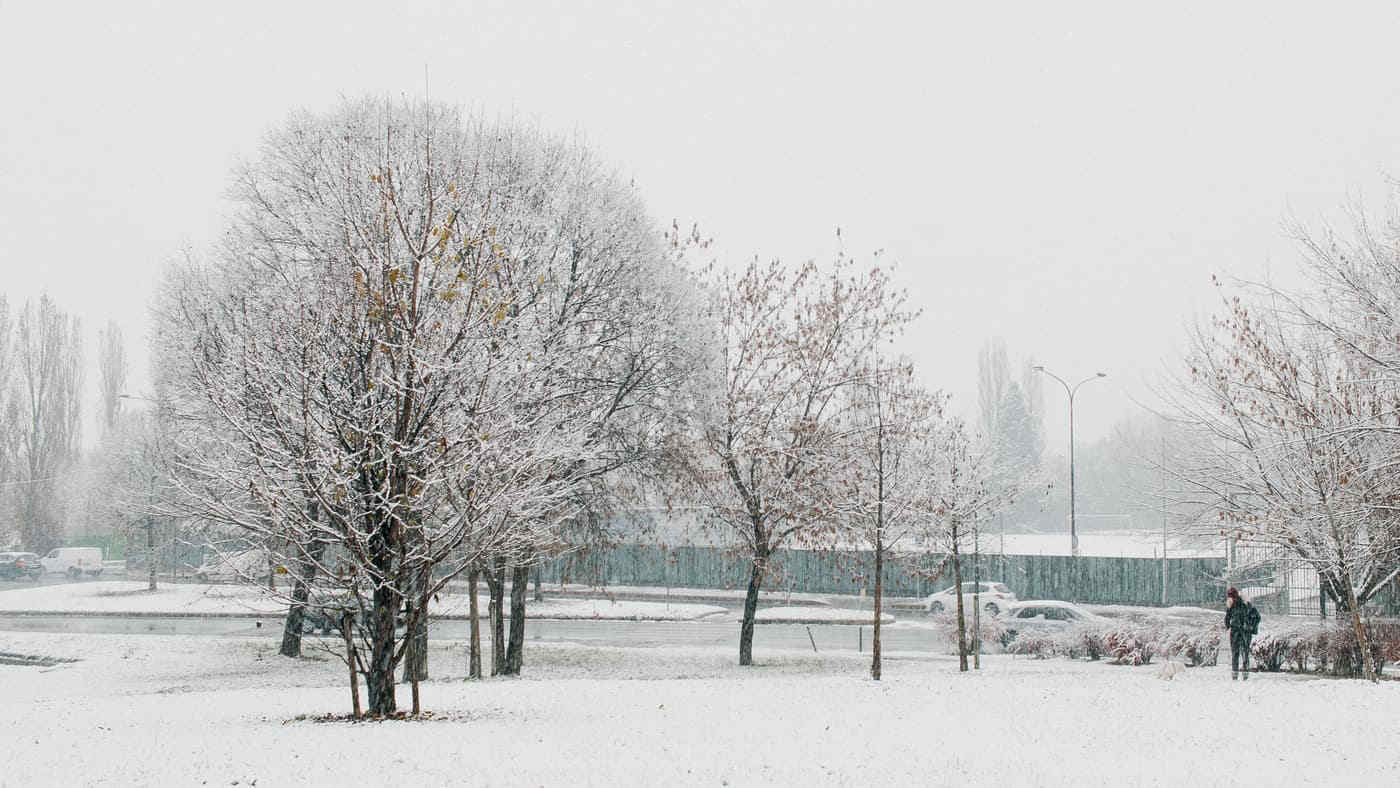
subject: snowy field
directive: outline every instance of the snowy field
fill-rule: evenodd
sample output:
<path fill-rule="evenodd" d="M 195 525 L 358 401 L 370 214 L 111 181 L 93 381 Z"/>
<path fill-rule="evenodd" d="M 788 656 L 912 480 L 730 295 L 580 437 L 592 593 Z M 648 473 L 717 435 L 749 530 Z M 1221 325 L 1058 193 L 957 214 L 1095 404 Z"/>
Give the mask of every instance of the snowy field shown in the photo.
<path fill-rule="evenodd" d="M 267 595 L 257 588 L 245 585 L 161 584 L 155 593 L 148 592 L 146 582 L 103 581 L 73 583 L 0 591 L 0 612 L 22 611 L 60 613 L 214 615 L 248 614 L 281 615 L 286 609 L 286 602 Z M 529 602 L 526 613 L 530 618 L 660 620 L 692 620 L 725 613 L 724 607 L 692 603 L 574 598 L 548 598 L 543 602 Z M 468 615 L 470 599 L 463 595 L 443 595 L 429 609 L 439 615 Z M 479 593 L 479 610 L 484 617 L 487 607 L 487 596 Z"/>
<path fill-rule="evenodd" d="M 280 659 L 267 639 L 6 633 L 2 651 L 80 659 L 50 668 L 0 665 L 0 781 L 7 785 L 230 785 L 421 784 L 524 785 L 1388 785 L 1400 784 L 1400 741 L 1393 724 L 1400 712 L 1400 683 L 1323 680 L 1274 674 L 1232 684 L 1225 668 L 1192 668 L 1171 682 L 1157 678 L 1158 668 L 987 657 L 980 672 L 959 675 L 954 659 L 916 654 L 888 654 L 883 682 L 868 680 L 866 657 L 766 651 L 759 637 L 754 668 L 737 668 L 732 649 L 620 649 L 529 643 L 522 678 L 465 683 L 462 644 L 436 642 L 430 665 L 436 679 L 424 684 L 424 703 L 439 719 L 349 724 L 297 719 L 349 709 L 343 666 L 333 654 L 315 652 L 297 661 Z"/>

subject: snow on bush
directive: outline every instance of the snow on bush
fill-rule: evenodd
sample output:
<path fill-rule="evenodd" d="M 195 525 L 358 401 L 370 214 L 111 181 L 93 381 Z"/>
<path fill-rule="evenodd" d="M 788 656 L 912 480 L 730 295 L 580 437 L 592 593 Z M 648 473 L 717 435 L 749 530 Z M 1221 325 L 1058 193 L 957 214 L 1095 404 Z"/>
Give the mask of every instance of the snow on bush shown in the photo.
<path fill-rule="evenodd" d="M 1058 639 L 1050 636 L 1033 634 L 1021 634 L 1011 641 L 1007 649 L 1013 655 L 1031 656 L 1036 659 L 1046 659 L 1051 656 L 1064 653 Z"/>
<path fill-rule="evenodd" d="M 999 617 L 986 615 L 980 617 L 979 625 L 982 653 L 999 653 L 1007 641 L 1006 628 Z M 951 615 L 940 615 L 935 621 L 935 628 L 940 640 L 946 647 L 948 654 L 957 654 L 958 640 L 956 617 Z M 966 640 L 969 653 L 973 650 L 974 634 L 973 620 L 969 616 L 966 620 Z"/>
<path fill-rule="evenodd" d="M 1178 660 L 1189 667 L 1218 665 L 1222 648 L 1228 648 L 1225 629 L 1214 623 L 1181 627 L 1164 619 L 1137 616 L 1131 620 L 1116 620 L 1106 625 L 1082 627 L 1051 634 L 1022 633 L 1005 647 L 1011 654 L 1043 659 L 1055 656 L 1078 660 L 1105 660 L 1111 664 L 1144 665 L 1159 657 Z M 1262 671 L 1314 672 L 1343 677 L 1358 677 L 1363 674 L 1360 651 L 1352 625 L 1348 621 L 1283 623 L 1254 638 L 1251 645 L 1251 663 Z M 1372 620 L 1366 624 L 1370 649 L 1379 674 L 1385 665 L 1400 662 L 1400 620 Z"/>
<path fill-rule="evenodd" d="M 1124 664 L 1136 666 L 1150 663 L 1157 649 L 1156 641 L 1159 637 L 1158 631 L 1149 627 L 1117 629 L 1108 631 L 1103 638 L 1104 652 L 1113 664 Z"/>
<path fill-rule="evenodd" d="M 1359 646 L 1351 623 L 1343 621 L 1308 624 L 1296 624 L 1256 637 L 1251 646 L 1252 661 L 1261 670 L 1323 673 L 1343 677 L 1358 677 L 1363 674 Z M 1385 664 L 1395 662 L 1400 655 L 1400 621 L 1371 621 L 1367 625 L 1371 653 L 1380 674 Z"/>
<path fill-rule="evenodd" d="M 1105 650 L 1104 641 L 1104 632 L 1101 628 L 1089 626 L 1072 629 L 1058 636 L 1055 640 L 1056 649 L 1059 654 L 1068 658 L 1077 659 L 1087 659 L 1091 661 L 1098 661 L 1103 655 Z"/>
<path fill-rule="evenodd" d="M 1198 627 L 1176 630 L 1167 637 L 1162 652 L 1166 657 L 1178 659 L 1189 667 L 1217 665 L 1222 639 L 1222 629 L 1213 627 Z"/>

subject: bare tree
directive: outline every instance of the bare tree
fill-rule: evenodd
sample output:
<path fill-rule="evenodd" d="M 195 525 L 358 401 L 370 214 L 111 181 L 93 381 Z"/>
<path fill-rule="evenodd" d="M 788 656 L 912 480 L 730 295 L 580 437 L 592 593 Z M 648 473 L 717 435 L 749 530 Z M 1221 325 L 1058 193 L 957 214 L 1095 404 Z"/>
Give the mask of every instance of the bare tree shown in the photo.
<path fill-rule="evenodd" d="M 59 544 L 63 534 L 58 497 L 60 477 L 78 456 L 81 438 L 81 405 L 84 375 L 80 322 L 60 310 L 46 294 L 36 303 L 28 302 L 18 318 L 15 352 L 18 392 L 17 440 L 19 473 L 18 496 L 20 529 L 26 548 L 42 553 Z"/>
<path fill-rule="evenodd" d="M 738 538 L 752 561 L 739 642 L 739 664 L 752 664 L 752 644 L 759 593 L 774 552 L 790 542 L 816 542 L 833 532 L 830 485 L 839 471 L 833 450 L 841 438 L 837 419 L 842 391 L 857 382 L 870 349 L 899 332 L 913 316 L 904 309 L 905 294 L 894 289 L 886 272 L 875 266 L 863 272 L 843 254 L 827 273 L 810 263 L 795 269 L 754 260 L 738 273 L 720 272 L 710 285 L 711 319 L 717 333 L 708 368 L 701 373 L 689 408 L 688 495 L 709 511 L 712 523 Z"/>

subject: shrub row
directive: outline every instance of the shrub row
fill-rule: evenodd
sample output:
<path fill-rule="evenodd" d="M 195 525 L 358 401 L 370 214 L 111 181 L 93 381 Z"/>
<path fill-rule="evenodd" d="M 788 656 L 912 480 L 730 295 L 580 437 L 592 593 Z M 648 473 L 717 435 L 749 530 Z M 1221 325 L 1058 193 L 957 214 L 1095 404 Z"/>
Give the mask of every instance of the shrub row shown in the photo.
<path fill-rule="evenodd" d="M 1197 638 L 1190 633 L 1169 633 L 1151 626 L 1126 624 L 1103 627 L 1076 628 L 1052 635 L 1024 633 L 1009 643 L 1009 653 L 1044 659 L 1054 656 L 1076 659 L 1105 660 L 1112 664 L 1139 665 L 1148 664 L 1158 655 L 1177 656 L 1178 652 L 1191 649 L 1193 664 L 1201 664 L 1194 655 L 1205 652 L 1196 644 Z"/>
<path fill-rule="evenodd" d="M 1259 635 L 1252 643 L 1251 654 L 1256 669 L 1267 671 L 1285 670 L 1354 677 L 1363 675 L 1360 647 L 1353 626 L 1348 622 L 1337 621 L 1320 626 L 1297 626 Z M 1379 671 L 1400 659 L 1400 623 L 1392 621 L 1371 621 L 1367 626 L 1369 649 Z"/>
<path fill-rule="evenodd" d="M 1009 653 L 1043 659 L 1055 656 L 1075 659 L 1104 660 L 1114 664 L 1140 665 L 1150 663 L 1155 657 L 1178 660 L 1188 666 L 1217 665 L 1223 648 L 1228 648 L 1223 628 L 1211 624 L 1185 628 L 1143 624 L 1115 624 L 1106 626 L 1074 629 L 1052 635 L 1022 634 L 1007 646 Z M 1252 662 L 1258 670 L 1326 673 L 1335 676 L 1362 676 L 1360 652 L 1353 628 L 1347 622 L 1329 622 L 1325 624 L 1299 625 L 1258 635 L 1251 645 Z M 1367 628 L 1371 652 L 1380 668 L 1400 661 L 1400 623 L 1389 621 L 1372 621 Z"/>

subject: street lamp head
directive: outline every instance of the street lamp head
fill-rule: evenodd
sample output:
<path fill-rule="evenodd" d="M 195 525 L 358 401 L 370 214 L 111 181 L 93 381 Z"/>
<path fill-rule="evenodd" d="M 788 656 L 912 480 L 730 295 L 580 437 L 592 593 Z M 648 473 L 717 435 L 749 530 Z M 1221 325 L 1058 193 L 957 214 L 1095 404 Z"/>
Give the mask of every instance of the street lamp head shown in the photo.
<path fill-rule="evenodd" d="M 1032 368 L 1036 371 L 1043 372 L 1045 372 L 1045 367 L 1041 365 L 1036 365 Z"/>
<path fill-rule="evenodd" d="M 1096 372 L 1096 376 L 1100 378 L 1104 378 L 1107 377 L 1106 373 L 1100 372 Z"/>

